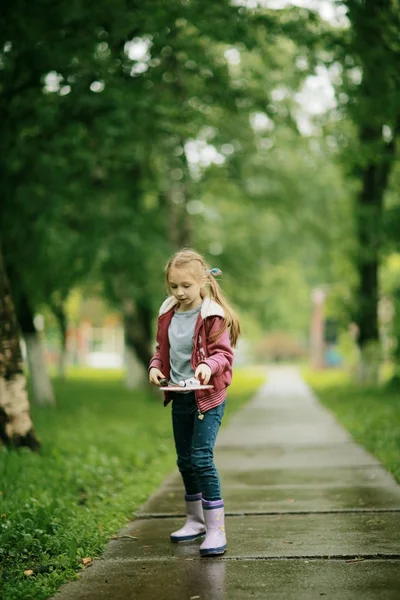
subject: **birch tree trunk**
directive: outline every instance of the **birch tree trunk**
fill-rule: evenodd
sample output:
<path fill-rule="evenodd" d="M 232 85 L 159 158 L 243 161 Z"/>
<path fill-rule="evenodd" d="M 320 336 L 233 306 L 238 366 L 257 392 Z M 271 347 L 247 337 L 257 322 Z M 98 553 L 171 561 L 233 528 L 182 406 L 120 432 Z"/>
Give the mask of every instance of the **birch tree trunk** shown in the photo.
<path fill-rule="evenodd" d="M 134 349 L 125 342 L 125 366 L 126 370 L 125 375 L 125 385 L 127 389 L 132 390 L 136 388 L 141 386 L 147 382 L 147 372 L 144 367 L 139 361 L 137 357 Z"/>
<path fill-rule="evenodd" d="M 28 299 L 23 291 L 20 291 L 17 307 L 18 319 L 26 345 L 27 351 L 27 360 L 29 368 L 30 381 L 32 387 L 33 401 L 38 405 L 55 405 L 55 399 L 50 379 L 47 370 L 43 345 L 34 323 L 34 316 L 29 303 Z"/>
<path fill-rule="evenodd" d="M 52 385 L 47 370 L 43 345 L 38 333 L 24 333 L 24 339 L 26 344 L 27 354 L 27 360 L 29 368 L 30 378 L 34 402 L 38 405 L 55 405 L 55 400 Z"/>
<path fill-rule="evenodd" d="M 23 371 L 23 360 L 20 345 L 20 333 L 16 317 L 9 284 L 6 277 L 2 256 L 0 251 L 0 439 L 5 445 L 17 447 L 26 446 L 34 450 L 38 450 L 40 445 L 34 430 L 30 415 L 30 409 L 26 386 L 26 381 Z"/>

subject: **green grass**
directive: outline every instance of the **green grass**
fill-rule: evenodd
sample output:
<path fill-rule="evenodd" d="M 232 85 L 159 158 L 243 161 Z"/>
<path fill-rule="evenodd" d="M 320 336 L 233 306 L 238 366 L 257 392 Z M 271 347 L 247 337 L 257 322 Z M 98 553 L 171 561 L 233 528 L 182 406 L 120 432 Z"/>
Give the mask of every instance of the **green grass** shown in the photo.
<path fill-rule="evenodd" d="M 123 388 L 120 372 L 82 370 L 70 373 L 68 381 L 54 381 L 58 408 L 32 408 L 32 417 L 43 448 L 38 455 L 27 450 L 10 451 L 0 447 L 0 597 L 4 600 L 44 600 L 53 594 L 62 583 L 76 576 L 82 558 L 98 556 L 111 536 L 133 516 L 138 508 L 176 466 L 170 421 L 170 410 L 162 406 L 161 393 L 145 390 L 130 392 Z M 229 393 L 225 421 L 249 399 L 266 376 L 258 369 L 237 369 Z M 34 576 L 23 575 L 28 568 L 34 571 Z"/>
<path fill-rule="evenodd" d="M 351 382 L 348 374 L 343 371 L 331 371 L 313 372 L 309 370 L 304 370 L 303 375 L 323 404 L 333 412 L 338 420 L 351 434 L 356 441 L 362 445 L 370 452 L 391 472 L 398 482 L 400 482 L 400 389 L 395 390 L 386 385 L 363 387 Z"/>

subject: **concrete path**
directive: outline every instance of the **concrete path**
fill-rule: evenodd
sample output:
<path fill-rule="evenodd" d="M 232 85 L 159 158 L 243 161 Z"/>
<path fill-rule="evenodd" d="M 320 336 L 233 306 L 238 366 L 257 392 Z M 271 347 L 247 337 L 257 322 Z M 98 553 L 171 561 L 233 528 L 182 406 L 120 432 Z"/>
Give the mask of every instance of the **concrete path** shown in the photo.
<path fill-rule="evenodd" d="M 373 457 L 353 441 L 350 436 L 319 403 L 294 368 L 279 368 L 268 372 L 268 380 L 247 407 L 233 417 L 227 427 L 220 431 L 216 452 L 216 462 L 221 475 L 227 518 L 228 552 L 221 558 L 200 558 L 198 548 L 200 542 L 176 545 L 169 542 L 169 533 L 181 526 L 184 508 L 180 478 L 174 474 L 142 508 L 137 516 L 120 534 L 120 539 L 111 541 L 102 559 L 86 570 L 80 579 L 63 587 L 55 598 L 61 600 L 306 600 L 324 597 L 337 600 L 397 600 L 400 596 L 400 487 Z"/>

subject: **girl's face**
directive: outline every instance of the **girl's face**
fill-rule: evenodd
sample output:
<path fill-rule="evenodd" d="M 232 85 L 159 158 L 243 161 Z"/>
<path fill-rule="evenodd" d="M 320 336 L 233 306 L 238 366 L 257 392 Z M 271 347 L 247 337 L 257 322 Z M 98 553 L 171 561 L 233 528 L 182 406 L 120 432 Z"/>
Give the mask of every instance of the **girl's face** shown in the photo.
<path fill-rule="evenodd" d="M 196 279 L 188 268 L 182 267 L 172 267 L 168 275 L 168 283 L 172 293 L 179 303 L 179 311 L 188 311 L 196 308 L 201 305 L 202 301 L 201 290 L 201 283 Z"/>

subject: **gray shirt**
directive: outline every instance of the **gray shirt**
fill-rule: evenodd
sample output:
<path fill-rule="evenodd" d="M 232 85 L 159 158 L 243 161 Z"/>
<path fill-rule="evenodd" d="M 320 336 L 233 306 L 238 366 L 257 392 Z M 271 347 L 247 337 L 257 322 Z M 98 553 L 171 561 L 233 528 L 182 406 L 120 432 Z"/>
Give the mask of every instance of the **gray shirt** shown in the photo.
<path fill-rule="evenodd" d="M 170 323 L 168 333 L 170 348 L 170 381 L 176 383 L 194 376 L 194 372 L 191 365 L 191 357 L 193 350 L 193 339 L 196 322 L 201 309 L 201 305 L 193 310 L 182 312 L 175 312 Z"/>

